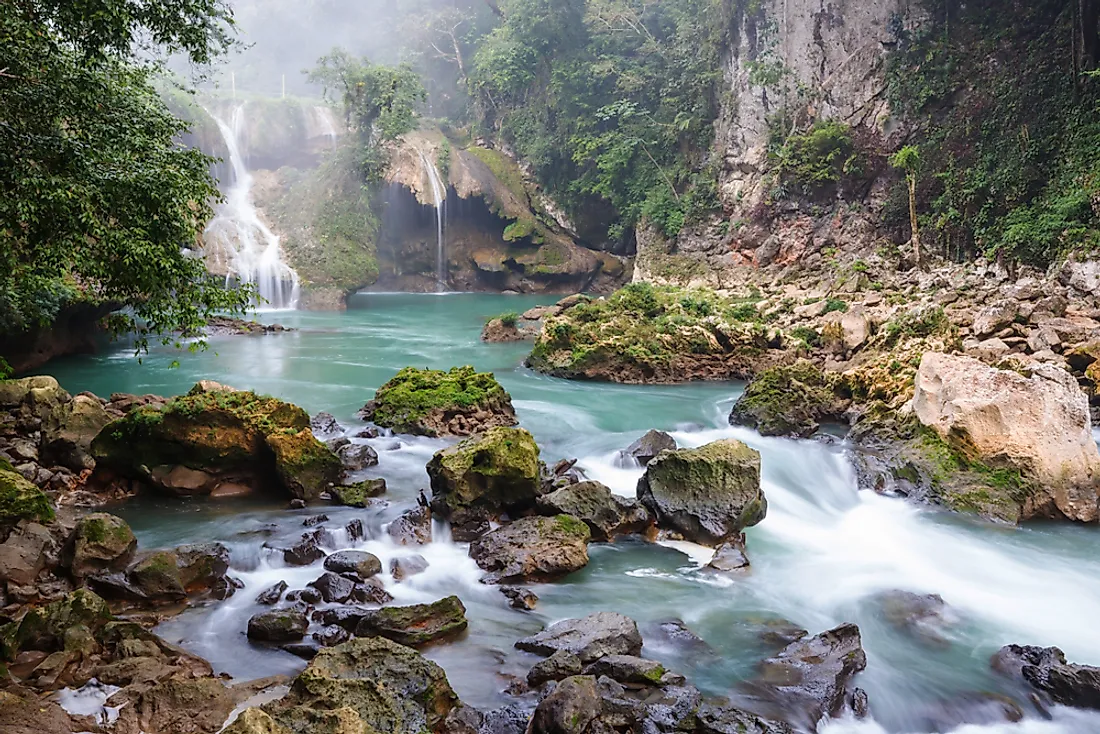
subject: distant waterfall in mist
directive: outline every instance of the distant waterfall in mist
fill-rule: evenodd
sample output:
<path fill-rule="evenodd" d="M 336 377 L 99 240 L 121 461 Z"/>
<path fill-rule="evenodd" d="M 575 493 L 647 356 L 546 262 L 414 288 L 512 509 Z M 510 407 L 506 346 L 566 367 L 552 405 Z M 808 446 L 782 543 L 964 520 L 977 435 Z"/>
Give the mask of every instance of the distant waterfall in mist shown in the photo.
<path fill-rule="evenodd" d="M 207 110 L 216 123 L 228 149 L 234 178 L 232 185 L 225 194 L 226 200 L 218 209 L 216 215 L 206 228 L 204 238 L 208 246 L 213 245 L 219 257 L 228 256 L 226 281 L 228 287 L 234 279 L 239 282 L 253 284 L 262 300 L 254 304 L 258 308 L 293 309 L 298 305 L 300 291 L 298 274 L 282 258 L 279 239 L 261 220 L 252 200 L 253 178 L 247 168 L 240 147 L 240 139 L 245 123 L 245 104 L 235 108 L 228 123 L 212 111 Z"/>
<path fill-rule="evenodd" d="M 447 279 L 444 232 L 445 209 L 447 194 L 447 188 L 434 162 L 422 151 L 418 151 L 423 169 L 426 173 L 428 178 L 436 211 L 437 229 L 437 255 L 436 272 L 437 290 L 442 291 L 447 290 Z"/>

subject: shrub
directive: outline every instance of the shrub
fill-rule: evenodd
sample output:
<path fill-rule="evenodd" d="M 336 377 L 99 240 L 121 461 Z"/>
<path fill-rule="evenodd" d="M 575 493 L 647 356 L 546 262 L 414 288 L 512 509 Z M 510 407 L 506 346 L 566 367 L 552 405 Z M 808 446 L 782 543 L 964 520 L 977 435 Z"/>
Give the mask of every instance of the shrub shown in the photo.
<path fill-rule="evenodd" d="M 848 312 L 848 303 L 840 299 L 834 298 L 828 298 L 826 302 L 826 307 L 824 313 L 826 314 L 834 312 Z"/>

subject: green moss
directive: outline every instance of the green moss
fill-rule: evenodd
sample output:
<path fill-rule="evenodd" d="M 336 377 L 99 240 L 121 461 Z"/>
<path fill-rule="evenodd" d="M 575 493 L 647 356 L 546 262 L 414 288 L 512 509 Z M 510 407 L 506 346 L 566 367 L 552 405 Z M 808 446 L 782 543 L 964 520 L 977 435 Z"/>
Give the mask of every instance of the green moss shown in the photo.
<path fill-rule="evenodd" d="M 539 486 L 539 449 L 530 433 L 523 429 L 495 426 L 480 434 L 473 436 L 435 454 L 427 467 L 434 495 L 440 498 L 451 511 L 473 507 L 481 507 L 493 511 L 514 506 L 525 507 L 533 505 Z"/>
<path fill-rule="evenodd" d="M 48 497 L 36 486 L 14 471 L 6 461 L 0 467 L 0 527 L 13 525 L 22 520 L 33 520 L 46 523 L 54 518 L 54 510 Z"/>
<path fill-rule="evenodd" d="M 586 538 L 590 536 L 590 531 L 587 525 L 581 520 L 568 514 L 561 514 L 554 517 L 555 526 L 559 531 L 569 535 Z"/>
<path fill-rule="evenodd" d="M 336 502 L 342 505 L 354 507 L 367 507 L 370 499 L 378 496 L 386 492 L 386 483 L 384 479 L 368 479 L 351 485 L 334 487 L 330 492 Z"/>
<path fill-rule="evenodd" d="M 826 314 L 834 312 L 847 312 L 848 308 L 849 308 L 848 303 L 840 299 L 830 297 L 826 301 L 826 306 L 823 312 Z"/>
<path fill-rule="evenodd" d="M 664 675 L 667 671 L 662 665 L 658 664 L 644 672 L 643 676 L 648 680 L 654 683 L 659 683 Z"/>
<path fill-rule="evenodd" d="M 828 373 L 807 360 L 800 360 L 793 364 L 764 369 L 748 385 L 731 412 L 730 421 L 754 426 L 764 435 L 796 435 L 807 436 L 816 431 L 820 420 L 837 419 L 844 410 L 849 393 L 842 377 L 835 373 Z"/>
<path fill-rule="evenodd" d="M 371 404 L 370 417 L 376 424 L 402 432 L 415 432 L 419 427 L 419 421 L 431 412 L 483 407 L 487 408 L 506 403 L 510 408 L 510 398 L 491 373 L 478 373 L 472 366 L 464 366 L 445 371 L 407 367 L 378 389 Z"/>
<path fill-rule="evenodd" d="M 942 306 L 934 306 L 901 313 L 883 325 L 881 330 L 883 345 L 890 348 L 905 339 L 914 338 L 941 337 L 947 340 L 955 340 L 958 336 L 958 329 L 948 318 Z"/>

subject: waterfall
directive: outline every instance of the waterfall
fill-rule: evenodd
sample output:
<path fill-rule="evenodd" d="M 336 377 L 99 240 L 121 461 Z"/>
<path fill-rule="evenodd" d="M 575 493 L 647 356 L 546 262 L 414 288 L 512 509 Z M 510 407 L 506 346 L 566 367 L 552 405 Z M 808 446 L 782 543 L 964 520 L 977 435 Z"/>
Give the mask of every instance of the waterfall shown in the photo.
<path fill-rule="evenodd" d="M 323 135 L 325 135 L 334 147 L 338 134 L 330 109 L 327 107 L 318 105 L 313 107 L 313 114 Z"/>
<path fill-rule="evenodd" d="M 225 200 L 205 230 L 204 239 L 208 247 L 213 244 L 218 258 L 228 256 L 226 278 L 227 288 L 235 278 L 237 282 L 253 284 L 261 299 L 254 306 L 275 309 L 293 309 L 297 307 L 300 292 L 298 275 L 282 258 L 279 239 L 261 220 L 252 200 L 252 176 L 248 170 L 240 146 L 240 140 L 245 124 L 245 104 L 234 109 L 229 123 L 213 112 L 207 110 L 216 123 L 228 149 L 233 175 L 233 184 L 225 194 Z"/>
<path fill-rule="evenodd" d="M 436 212 L 437 230 L 437 255 L 436 270 L 437 290 L 442 291 L 447 290 L 447 279 L 445 253 L 444 232 L 445 208 L 447 193 L 447 188 L 436 166 L 423 151 L 418 150 L 423 170 L 427 175 L 432 193 Z"/>

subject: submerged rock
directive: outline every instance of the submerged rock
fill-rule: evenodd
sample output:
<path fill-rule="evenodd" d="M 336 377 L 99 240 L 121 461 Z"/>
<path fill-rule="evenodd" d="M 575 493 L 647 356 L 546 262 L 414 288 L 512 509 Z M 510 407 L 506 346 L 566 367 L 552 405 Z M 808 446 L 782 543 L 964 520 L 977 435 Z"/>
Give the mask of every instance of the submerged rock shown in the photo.
<path fill-rule="evenodd" d="M 943 631 L 947 624 L 946 605 L 942 597 L 937 594 L 922 594 L 901 590 L 893 590 L 882 593 L 878 597 L 885 619 L 893 626 L 911 633 L 922 639 L 940 645 L 946 645 L 947 641 Z"/>
<path fill-rule="evenodd" d="M 378 455 L 371 446 L 364 444 L 349 444 L 337 449 L 337 454 L 346 471 L 354 473 L 378 464 Z"/>
<path fill-rule="evenodd" d="M 1042 648 L 1035 646 L 1007 645 L 992 657 L 991 666 L 995 671 L 1024 685 L 1037 693 L 1044 702 L 1080 708 L 1100 709 L 1100 667 L 1067 663 L 1064 653 L 1057 647 Z"/>
<path fill-rule="evenodd" d="M 648 511 L 636 502 L 614 495 L 608 487 L 596 481 L 583 481 L 539 497 L 537 501 L 538 510 L 544 514 L 566 514 L 580 519 L 589 527 L 593 541 L 605 541 L 616 535 L 643 532 L 651 521 Z"/>
<path fill-rule="evenodd" d="M 540 490 L 539 449 L 530 433 L 521 428 L 494 427 L 435 454 L 427 466 L 433 494 L 433 507 L 447 517 L 459 511 L 482 511 L 494 514 L 504 511 L 518 511 L 532 507 Z"/>
<path fill-rule="evenodd" d="M 566 514 L 553 517 L 525 517 L 492 531 L 472 542 L 470 546 L 470 555 L 484 571 L 489 572 L 484 581 L 492 583 L 526 580 L 551 580 L 583 568 L 588 562 L 587 545 L 591 535 L 586 524 Z"/>
<path fill-rule="evenodd" d="M 423 556 L 418 555 L 405 556 L 391 559 L 390 564 L 390 572 L 395 581 L 400 581 L 410 576 L 416 575 L 425 571 L 429 565 L 427 560 Z"/>
<path fill-rule="evenodd" d="M 477 373 L 471 366 L 453 368 L 447 372 L 406 367 L 380 388 L 373 399 L 359 412 L 362 418 L 400 433 L 430 436 L 468 436 L 495 426 L 514 426 L 518 422 L 508 394 L 490 373 Z"/>
<path fill-rule="evenodd" d="M 677 445 L 675 439 L 664 431 L 650 430 L 623 451 L 623 455 L 636 461 L 643 467 L 664 450 L 677 450 Z"/>
<path fill-rule="evenodd" d="M 760 486 L 760 454 L 739 441 L 724 439 L 696 448 L 664 452 L 650 462 L 638 485 L 637 494 L 639 501 L 656 515 L 658 526 L 679 532 L 688 540 L 712 547 L 740 534 L 744 528 L 759 523 L 766 515 L 767 503 Z"/>
<path fill-rule="evenodd" d="M 852 624 L 844 624 L 833 629 L 793 643 L 777 655 L 762 662 L 760 678 L 744 685 L 762 714 L 812 730 L 823 717 L 837 717 L 852 709 L 857 690 L 850 686 L 855 675 L 866 667 L 866 656 L 862 648 L 859 628 Z"/>
<path fill-rule="evenodd" d="M 558 622 L 536 635 L 516 641 L 515 647 L 521 650 L 547 656 L 562 651 L 576 655 L 583 663 L 587 664 L 607 655 L 639 655 L 643 642 L 635 622 L 624 615 L 613 612 L 601 612 L 578 619 L 569 619 Z"/>
<path fill-rule="evenodd" d="M 381 636 L 401 644 L 415 647 L 436 641 L 453 637 L 464 631 L 468 624 L 465 614 L 465 608 L 457 596 L 450 596 L 430 604 L 421 604 L 399 607 L 391 606 L 365 612 L 356 626 L 355 634 L 359 637 Z"/>

